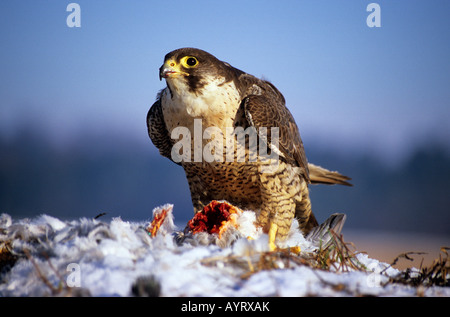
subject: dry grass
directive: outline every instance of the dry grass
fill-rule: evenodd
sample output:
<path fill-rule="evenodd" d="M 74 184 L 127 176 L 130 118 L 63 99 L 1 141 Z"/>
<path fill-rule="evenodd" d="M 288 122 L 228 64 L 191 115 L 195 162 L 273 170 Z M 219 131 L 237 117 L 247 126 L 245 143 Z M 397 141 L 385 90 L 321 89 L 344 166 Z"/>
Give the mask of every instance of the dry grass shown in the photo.
<path fill-rule="evenodd" d="M 57 283 L 55 286 L 46 275 L 38 264 L 34 257 L 29 250 L 23 248 L 23 255 L 19 256 L 12 253 L 10 243 L 6 242 L 0 242 L 0 273 L 5 273 L 14 266 L 19 259 L 23 257 L 28 259 L 32 264 L 36 273 L 41 281 L 48 288 L 50 296 L 82 296 L 89 295 L 87 290 L 76 288 L 72 288 L 68 286 L 65 279 L 53 265 L 48 255 L 42 251 L 40 255 L 44 257 L 48 266 L 57 278 Z"/>
<path fill-rule="evenodd" d="M 360 252 L 356 252 L 353 243 L 345 242 L 342 235 L 331 232 L 332 236 L 332 242 L 325 248 L 320 247 L 319 249 L 313 252 L 303 252 L 290 248 L 267 252 L 249 252 L 243 256 L 232 255 L 225 257 L 208 258 L 202 261 L 202 264 L 209 266 L 223 266 L 235 270 L 240 270 L 240 278 L 245 279 L 249 278 L 254 274 L 266 270 L 293 268 L 299 266 L 307 266 L 312 268 L 326 271 L 339 272 L 361 271 L 371 273 L 355 256 Z M 401 271 L 399 275 L 393 277 L 386 274 L 387 269 L 396 264 L 399 259 L 412 260 L 412 256 L 424 254 L 421 252 L 407 252 L 398 255 L 390 265 L 380 273 L 389 277 L 388 283 L 396 283 L 418 287 L 442 286 L 446 287 L 450 286 L 450 264 L 448 251 L 450 248 L 442 246 L 439 258 L 434 260 L 433 265 L 426 267 L 420 267 L 418 270 L 408 269 Z M 330 285 L 334 287 L 337 285 Z"/>
<path fill-rule="evenodd" d="M 367 270 L 365 266 L 357 260 L 356 255 L 360 252 L 356 252 L 354 244 L 350 242 L 345 242 L 342 234 L 337 234 L 332 230 L 330 230 L 331 235 L 332 239 L 331 243 L 325 248 L 320 247 L 318 251 L 315 254 L 314 259 L 317 263 L 319 268 L 326 270 L 331 270 L 344 272 L 353 271 L 365 271 Z"/>
<path fill-rule="evenodd" d="M 10 269 L 14 265 L 18 258 L 18 257 L 14 255 L 11 251 L 11 243 L 8 241 L 4 241 L 0 242 L 0 273 L 1 273 Z"/>
<path fill-rule="evenodd" d="M 35 270 L 39 278 L 48 289 L 50 291 L 49 295 L 53 296 L 64 297 L 82 297 L 91 296 L 89 290 L 83 288 L 77 287 L 72 287 L 68 286 L 65 276 L 61 275 L 57 269 L 53 265 L 49 257 L 44 251 L 40 255 L 44 257 L 48 266 L 53 273 L 57 277 L 57 282 L 55 286 L 45 274 L 44 274 L 32 255 L 29 250 L 25 249 L 23 251 L 27 259 L 32 263 Z"/>
<path fill-rule="evenodd" d="M 367 268 L 358 260 L 354 245 L 344 241 L 343 236 L 331 231 L 331 241 L 324 247 L 320 246 L 318 250 L 311 252 L 301 251 L 297 248 L 289 248 L 266 252 L 259 252 L 249 249 L 245 255 L 233 255 L 208 258 L 201 261 L 202 265 L 219 267 L 229 270 L 242 279 L 249 279 L 253 274 L 263 271 L 294 268 L 301 266 L 306 266 L 318 270 L 337 272 L 344 272 L 357 271 L 368 272 Z M 395 283 L 413 286 L 419 289 L 435 286 L 450 287 L 450 274 L 449 247 L 442 247 L 438 258 L 429 266 L 424 267 L 421 265 L 418 270 L 409 268 L 402 271 L 397 276 L 387 276 L 386 270 L 396 264 L 399 260 L 404 259 L 411 261 L 414 257 L 422 255 L 422 252 L 407 252 L 399 254 L 389 266 L 380 273 L 389 277 L 388 283 Z M 48 289 L 51 296 L 87 296 L 89 292 L 82 293 L 76 288 L 69 288 L 64 278 L 52 264 L 49 257 L 45 254 L 39 254 L 46 259 L 46 265 L 50 270 L 50 274 L 56 276 L 56 284 L 49 279 L 41 268 L 36 260 L 28 250 L 23 250 L 21 257 L 25 257 L 33 264 L 35 271 L 39 278 Z M 0 244 L 0 272 L 13 266 L 19 257 L 11 252 L 11 245 L 3 240 Z M 324 281 L 317 275 L 321 281 L 339 291 L 345 291 L 345 285 L 332 285 Z"/>
<path fill-rule="evenodd" d="M 390 282 L 414 286 L 414 287 L 421 286 L 429 287 L 434 286 L 450 287 L 450 264 L 448 251 L 450 247 L 441 247 L 440 251 L 439 258 L 435 259 L 431 265 L 426 267 L 420 266 L 418 270 L 409 268 L 402 271 L 399 275 L 390 278 Z M 396 257 L 390 266 L 394 265 L 401 257 L 412 261 L 411 256 L 423 254 L 422 252 L 406 252 L 408 253 L 403 253 Z"/>
<path fill-rule="evenodd" d="M 353 243 L 345 243 L 342 236 L 332 232 L 332 241 L 324 248 L 321 247 L 317 250 L 313 252 L 299 252 L 298 248 L 288 248 L 265 252 L 253 252 L 249 251 L 246 255 L 240 256 L 233 255 L 222 257 L 209 258 L 202 261 L 202 264 L 209 266 L 224 266 L 240 270 L 242 279 L 247 279 L 254 274 L 264 270 L 268 270 L 292 268 L 303 265 L 316 269 L 327 271 L 341 272 L 356 271 L 367 271 L 366 267 L 356 259 L 358 253 L 352 250 Z"/>

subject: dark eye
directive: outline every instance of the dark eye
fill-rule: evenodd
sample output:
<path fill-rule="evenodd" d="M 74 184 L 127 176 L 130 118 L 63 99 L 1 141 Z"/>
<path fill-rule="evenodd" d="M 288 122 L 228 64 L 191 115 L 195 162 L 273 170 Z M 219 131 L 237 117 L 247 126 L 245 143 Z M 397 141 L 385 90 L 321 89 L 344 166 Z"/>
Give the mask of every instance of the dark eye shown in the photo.
<path fill-rule="evenodd" d="M 186 60 L 186 64 L 191 67 L 195 66 L 198 62 L 196 58 L 192 57 L 190 57 Z"/>

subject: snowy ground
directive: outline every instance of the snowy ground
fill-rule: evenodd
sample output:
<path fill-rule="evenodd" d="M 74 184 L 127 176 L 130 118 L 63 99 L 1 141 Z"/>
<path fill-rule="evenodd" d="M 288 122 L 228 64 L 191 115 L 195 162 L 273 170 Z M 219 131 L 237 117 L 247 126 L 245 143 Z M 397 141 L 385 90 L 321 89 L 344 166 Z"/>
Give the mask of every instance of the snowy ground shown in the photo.
<path fill-rule="evenodd" d="M 176 229 L 171 213 L 153 238 L 148 231 L 149 222 L 129 222 L 116 218 L 109 222 L 90 219 L 83 219 L 67 222 L 45 215 L 30 219 L 13 220 L 6 214 L 0 215 L 0 255 L 0 264 L 5 262 L 8 255 L 14 254 L 19 257 L 10 269 L 3 268 L 0 274 L 0 296 L 62 296 L 66 295 L 117 296 L 132 296 L 137 293 L 164 296 L 355 296 L 363 295 L 384 296 L 450 296 L 450 287 L 419 288 L 386 282 L 400 272 L 364 254 L 357 254 L 357 260 L 367 268 L 367 272 L 354 270 L 332 272 L 318 269 L 281 257 L 271 263 L 272 269 L 256 270 L 257 262 L 263 260 L 267 247 L 267 236 L 248 224 L 252 223 L 252 213 L 244 213 L 240 220 L 240 234 L 233 234 L 233 243 L 225 243 L 221 247 L 212 242 L 217 242 L 217 237 L 198 236 L 194 239 L 188 239 L 181 245 L 175 243 L 173 234 Z M 312 252 L 313 246 L 300 235 L 295 233 L 280 247 L 299 246 L 303 252 Z M 155 208 L 157 213 L 162 208 Z"/>

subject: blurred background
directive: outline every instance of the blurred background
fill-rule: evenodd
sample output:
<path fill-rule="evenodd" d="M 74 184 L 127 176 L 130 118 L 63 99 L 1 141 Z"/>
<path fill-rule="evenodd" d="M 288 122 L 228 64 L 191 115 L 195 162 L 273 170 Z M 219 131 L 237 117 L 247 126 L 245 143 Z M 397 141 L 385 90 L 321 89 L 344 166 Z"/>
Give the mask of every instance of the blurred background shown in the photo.
<path fill-rule="evenodd" d="M 376 1 L 380 7 L 381 27 L 368 27 L 366 20 L 370 13 L 366 9 L 370 1 L 200 1 L 77 1 L 81 9 L 81 27 L 69 27 L 66 22 L 68 0 L 1 0 L 0 5 L 0 211 L 16 218 L 33 217 L 43 213 L 64 219 L 92 217 L 105 212 L 103 219 L 118 217 L 131 221 L 144 221 L 151 218 L 153 208 L 164 203 L 174 203 L 175 222 L 183 225 L 193 216 L 188 187 L 182 168 L 160 156 L 148 137 L 146 127 L 146 113 L 165 83 L 158 80 L 158 70 L 166 53 L 177 48 L 189 46 L 203 49 L 238 68 L 274 83 L 284 95 L 300 130 L 309 161 L 352 177 L 353 187 L 311 186 L 313 209 L 319 221 L 325 220 L 333 212 L 343 212 L 348 215 L 343 235 L 357 246 L 388 261 L 401 251 L 430 251 L 439 254 L 439 247 L 450 244 L 450 26 L 448 22 L 449 0 Z"/>

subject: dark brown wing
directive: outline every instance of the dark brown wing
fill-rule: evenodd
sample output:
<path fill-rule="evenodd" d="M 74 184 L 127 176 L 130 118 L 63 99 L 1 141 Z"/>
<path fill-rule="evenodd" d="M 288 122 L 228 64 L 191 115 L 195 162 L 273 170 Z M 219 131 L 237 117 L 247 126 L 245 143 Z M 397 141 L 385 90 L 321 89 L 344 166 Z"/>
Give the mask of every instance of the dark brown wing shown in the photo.
<path fill-rule="evenodd" d="M 162 110 L 160 94 L 159 93 L 157 99 L 148 112 L 147 117 L 147 123 L 148 133 L 150 138 L 154 145 L 158 148 L 161 155 L 168 158 L 173 161 L 171 155 L 171 150 L 173 145 L 172 140 L 165 124 Z M 180 165 L 180 163 L 174 163 Z"/>
<path fill-rule="evenodd" d="M 279 127 L 279 147 L 282 157 L 289 163 L 298 166 L 303 170 L 302 174 L 309 183 L 309 176 L 308 165 L 303 145 L 298 128 L 292 115 L 285 105 L 284 97 L 281 94 L 273 85 L 265 81 L 258 82 L 258 88 L 253 90 L 258 94 L 251 94 L 244 98 L 244 111 L 248 122 L 258 130 L 261 127 L 267 127 L 268 139 L 270 136 L 270 127 Z"/>

